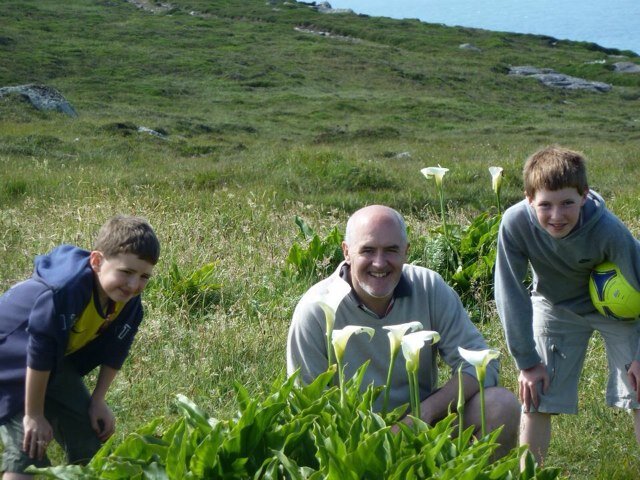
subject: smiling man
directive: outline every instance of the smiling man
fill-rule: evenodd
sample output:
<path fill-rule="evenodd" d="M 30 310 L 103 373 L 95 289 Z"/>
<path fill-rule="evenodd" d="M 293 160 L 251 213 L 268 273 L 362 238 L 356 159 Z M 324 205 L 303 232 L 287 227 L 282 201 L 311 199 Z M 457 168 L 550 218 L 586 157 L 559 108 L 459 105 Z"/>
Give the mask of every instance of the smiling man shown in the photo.
<path fill-rule="evenodd" d="M 457 367 L 462 361 L 458 351 L 459 346 L 472 350 L 482 350 L 487 348 L 483 338 L 469 319 L 457 295 L 436 272 L 406 263 L 409 246 L 405 222 L 397 211 L 383 205 L 372 205 L 358 210 L 349 218 L 342 247 L 345 260 L 331 276 L 315 285 L 303 296 L 295 310 L 289 333 L 287 349 L 287 366 L 289 375 L 300 369 L 300 379 L 307 384 L 328 368 L 325 313 L 316 300 L 328 295 L 341 295 L 329 302 L 336 306 L 334 329 L 355 325 L 373 328 L 375 333 L 370 342 L 368 336 L 353 336 L 347 345 L 344 358 L 346 379 L 351 377 L 364 362 L 370 361 L 363 382 L 363 388 L 372 383 L 377 386 L 385 384 L 390 358 L 388 331 L 383 328 L 418 320 L 425 330 L 435 330 L 442 336 L 438 344 L 425 346 L 420 354 L 419 385 L 422 419 L 431 424 L 446 416 L 450 407 L 454 411 L 458 393 Z M 505 454 L 516 444 L 519 407 L 514 395 L 498 385 L 498 364 L 492 361 L 487 371 L 486 382 L 487 425 L 490 430 L 505 425 L 500 438 L 502 446 L 498 454 Z M 480 402 L 474 367 L 464 363 L 463 378 L 467 400 L 465 423 L 480 426 Z M 390 409 L 409 402 L 409 383 L 404 361 L 396 361 L 391 382 Z M 452 369 L 451 379 L 438 389 L 437 355 Z M 377 398 L 376 408 L 381 409 L 382 398 Z"/>

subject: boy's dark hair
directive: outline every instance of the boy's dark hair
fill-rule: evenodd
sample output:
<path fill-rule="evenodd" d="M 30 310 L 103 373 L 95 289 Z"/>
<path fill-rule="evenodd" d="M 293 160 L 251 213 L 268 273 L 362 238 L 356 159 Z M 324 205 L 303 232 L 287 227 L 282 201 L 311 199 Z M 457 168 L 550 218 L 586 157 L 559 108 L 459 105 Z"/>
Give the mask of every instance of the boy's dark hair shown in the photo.
<path fill-rule="evenodd" d="M 149 223 L 144 219 L 139 217 L 123 215 L 116 215 L 106 222 L 100 229 L 94 245 L 94 250 L 100 251 L 108 258 L 121 253 L 131 253 L 136 255 L 141 259 L 155 265 L 158 261 L 160 253 L 160 247 L 158 238 Z"/>
<path fill-rule="evenodd" d="M 551 192 L 570 187 L 576 188 L 579 194 L 582 195 L 587 192 L 588 188 L 585 160 L 581 153 L 557 146 L 550 146 L 536 152 L 527 159 L 523 171 L 524 186 L 526 195 L 534 198 L 536 191 L 543 189 Z"/>

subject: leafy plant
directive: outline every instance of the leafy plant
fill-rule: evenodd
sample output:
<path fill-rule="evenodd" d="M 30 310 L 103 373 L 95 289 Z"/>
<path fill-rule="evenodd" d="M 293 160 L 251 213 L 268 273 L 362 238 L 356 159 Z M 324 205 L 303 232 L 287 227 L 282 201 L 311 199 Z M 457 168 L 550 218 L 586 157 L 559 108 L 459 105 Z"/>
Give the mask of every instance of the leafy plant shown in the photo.
<path fill-rule="evenodd" d="M 216 273 L 216 263 L 208 263 L 199 268 L 188 273 L 180 269 L 175 261 L 171 263 L 168 274 L 155 278 L 149 293 L 152 295 L 156 294 L 164 297 L 166 304 L 166 299 L 170 299 L 175 306 L 186 306 L 190 309 L 198 307 L 203 308 L 207 306 L 218 302 L 220 298 L 220 292 L 223 285 L 217 278 Z"/>
<path fill-rule="evenodd" d="M 369 386 L 363 389 L 361 384 L 366 364 L 345 385 L 346 393 L 341 397 L 338 387 L 328 387 L 335 374 L 335 367 L 322 374 L 310 385 L 296 386 L 296 376 L 275 382 L 268 393 L 260 398 L 251 394 L 240 384 L 235 384 L 239 413 L 226 421 L 211 417 L 185 396 L 178 395 L 176 402 L 182 416 L 157 433 L 163 419 L 156 419 L 126 437 L 117 447 L 112 440 L 106 443 L 87 466 L 70 465 L 30 470 L 50 478 L 63 479 L 208 479 L 212 478 L 253 479 L 396 479 L 479 479 L 553 480 L 559 476 L 558 469 L 537 467 L 523 446 L 515 449 L 501 459 L 492 462 L 491 455 L 497 447 L 498 430 L 477 440 L 472 437 L 472 427 L 464 431 L 460 439 L 454 440 L 456 414 L 451 414 L 432 427 L 415 418 L 411 426 L 399 422 L 406 405 L 383 416 L 374 412 L 370 407 L 382 389 Z M 520 458 L 526 454 L 525 468 L 520 472 Z M 392 433 L 391 426 L 397 423 L 398 433 Z"/>
<path fill-rule="evenodd" d="M 296 215 L 295 222 L 299 227 L 301 235 L 306 242 L 306 246 L 295 243 L 291 246 L 286 260 L 287 264 L 295 276 L 299 278 L 314 279 L 322 277 L 333 271 L 343 259 L 341 246 L 344 235 L 335 226 L 324 239 L 321 239 L 305 221 L 300 217 Z"/>
<path fill-rule="evenodd" d="M 493 294 L 493 271 L 496 257 L 497 239 L 501 217 L 500 189 L 503 170 L 498 167 L 491 167 L 492 185 L 497 201 L 498 213 L 484 212 L 475 217 L 469 225 L 451 224 L 447 219 L 444 196 L 443 179 L 448 169 L 440 167 L 430 167 L 421 170 L 427 178 L 435 177 L 440 203 L 441 226 L 432 229 L 430 238 L 423 238 L 419 243 L 423 244 L 422 257 L 417 259 L 425 262 L 427 266 L 437 271 L 455 289 L 467 307 L 473 305 L 482 307 Z"/>

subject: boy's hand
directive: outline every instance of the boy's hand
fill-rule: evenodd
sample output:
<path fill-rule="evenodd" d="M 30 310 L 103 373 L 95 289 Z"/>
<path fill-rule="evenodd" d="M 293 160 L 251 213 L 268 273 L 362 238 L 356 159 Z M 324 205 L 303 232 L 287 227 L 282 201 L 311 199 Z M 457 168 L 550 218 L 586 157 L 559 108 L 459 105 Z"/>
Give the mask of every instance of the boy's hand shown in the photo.
<path fill-rule="evenodd" d="M 524 407 L 524 412 L 529 412 L 532 404 L 537 408 L 539 403 L 537 384 L 542 381 L 542 389 L 543 393 L 546 393 L 548 389 L 550 381 L 545 365 L 541 363 L 527 369 L 521 370 L 519 376 L 519 398 Z"/>
<path fill-rule="evenodd" d="M 636 394 L 636 400 L 640 402 L 640 362 L 634 360 L 630 365 L 627 371 L 627 374 L 632 388 Z"/>
<path fill-rule="evenodd" d="M 115 431 L 115 417 L 109 407 L 104 400 L 92 398 L 89 408 L 89 414 L 92 428 L 96 433 L 101 442 L 105 442 Z"/>
<path fill-rule="evenodd" d="M 23 420 L 24 435 L 23 442 L 23 451 L 27 453 L 30 458 L 41 460 L 43 459 L 48 445 L 53 437 L 52 429 L 47 419 L 42 415 L 24 415 Z"/>

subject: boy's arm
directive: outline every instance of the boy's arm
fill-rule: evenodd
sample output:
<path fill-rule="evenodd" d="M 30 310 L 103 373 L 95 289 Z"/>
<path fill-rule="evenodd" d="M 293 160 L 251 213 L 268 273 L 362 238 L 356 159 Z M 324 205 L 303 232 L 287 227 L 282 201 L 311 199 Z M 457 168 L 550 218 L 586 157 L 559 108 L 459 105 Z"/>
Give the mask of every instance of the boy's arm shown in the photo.
<path fill-rule="evenodd" d="M 50 371 L 43 371 L 37 370 L 27 367 L 25 391 L 25 414 L 23 420 L 24 435 L 23 440 L 23 450 L 32 458 L 43 459 L 47 447 L 53 436 L 52 429 L 44 414 L 45 397 Z"/>
<path fill-rule="evenodd" d="M 106 365 L 101 365 L 97 382 L 91 397 L 89 409 L 89 414 L 92 427 L 102 442 L 106 441 L 115 431 L 115 417 L 105 400 L 107 392 L 118 372 L 119 371 Z"/>

